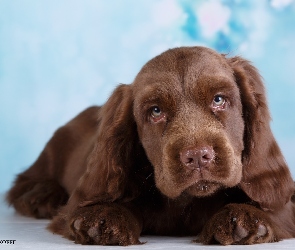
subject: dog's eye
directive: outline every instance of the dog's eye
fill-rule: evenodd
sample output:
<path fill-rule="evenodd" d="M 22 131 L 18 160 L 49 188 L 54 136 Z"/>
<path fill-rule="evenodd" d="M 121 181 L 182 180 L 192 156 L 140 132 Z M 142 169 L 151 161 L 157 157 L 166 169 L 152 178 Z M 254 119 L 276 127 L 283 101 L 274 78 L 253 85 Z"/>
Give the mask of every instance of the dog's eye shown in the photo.
<path fill-rule="evenodd" d="M 151 108 L 151 120 L 156 123 L 164 119 L 165 119 L 165 112 L 164 114 L 158 106 L 155 106 Z"/>
<path fill-rule="evenodd" d="M 216 95 L 213 100 L 213 107 L 220 107 L 224 106 L 225 102 L 225 98 L 224 97 L 220 95 Z"/>
<path fill-rule="evenodd" d="M 162 114 L 162 113 L 161 109 L 157 106 L 156 106 L 152 108 L 152 112 L 151 113 L 152 117 L 157 118 L 161 116 Z"/>

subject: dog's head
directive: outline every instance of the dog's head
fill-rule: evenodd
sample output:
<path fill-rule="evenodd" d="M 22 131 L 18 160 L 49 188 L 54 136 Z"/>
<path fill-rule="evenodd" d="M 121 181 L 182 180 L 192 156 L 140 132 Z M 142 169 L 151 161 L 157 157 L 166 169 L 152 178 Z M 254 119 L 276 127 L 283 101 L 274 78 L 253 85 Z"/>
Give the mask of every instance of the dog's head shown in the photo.
<path fill-rule="evenodd" d="M 210 195 L 220 188 L 239 186 L 252 199 L 266 209 L 271 209 L 285 204 L 291 197 L 294 186 L 288 169 L 273 136 L 269 125 L 270 117 L 266 101 L 264 87 L 258 72 L 249 62 L 239 57 L 229 58 L 210 49 L 202 47 L 183 47 L 169 50 L 149 61 L 141 70 L 132 84 L 118 86 L 99 114 L 101 120 L 97 136 L 97 143 L 89 159 L 88 170 L 93 174 L 83 178 L 89 183 L 99 183 L 94 196 L 112 200 L 121 199 L 127 194 L 136 193 L 130 185 L 138 172 L 139 159 L 137 150 L 141 148 L 153 167 L 156 187 L 169 198 L 175 198 L 184 193 L 199 197 Z"/>
<path fill-rule="evenodd" d="M 222 55 L 218 54 L 210 49 L 200 47 L 198 48 L 181 48 L 170 50 L 153 59 L 145 65 L 136 78 L 133 84 L 134 108 L 134 114 L 138 129 L 139 136 L 146 153 L 154 168 L 156 185 L 166 196 L 174 198 L 185 192 L 195 196 L 202 196 L 211 194 L 221 187 L 232 187 L 240 183 L 242 176 L 242 159 L 244 128 L 242 105 L 239 90 L 235 80 L 233 70 Z"/>

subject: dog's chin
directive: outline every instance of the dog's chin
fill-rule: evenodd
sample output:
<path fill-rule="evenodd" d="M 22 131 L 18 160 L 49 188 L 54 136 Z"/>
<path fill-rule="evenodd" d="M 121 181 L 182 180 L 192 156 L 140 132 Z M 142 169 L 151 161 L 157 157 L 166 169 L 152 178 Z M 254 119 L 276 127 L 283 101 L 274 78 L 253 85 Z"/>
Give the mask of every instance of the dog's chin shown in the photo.
<path fill-rule="evenodd" d="M 196 183 L 195 183 L 187 188 L 184 192 L 185 193 L 191 196 L 198 197 L 204 197 L 209 196 L 213 194 L 222 187 L 222 185 L 218 183 L 206 181 L 200 181 Z"/>

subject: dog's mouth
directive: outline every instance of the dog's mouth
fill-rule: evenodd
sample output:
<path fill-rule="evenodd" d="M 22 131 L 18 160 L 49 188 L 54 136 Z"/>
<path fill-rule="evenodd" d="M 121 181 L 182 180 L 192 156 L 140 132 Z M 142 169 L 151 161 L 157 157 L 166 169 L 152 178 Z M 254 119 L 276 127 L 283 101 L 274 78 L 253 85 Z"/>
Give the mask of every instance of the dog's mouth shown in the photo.
<path fill-rule="evenodd" d="M 215 182 L 211 182 L 204 180 L 203 180 L 195 183 L 194 183 L 186 189 L 185 188 L 184 192 L 192 196 L 201 197 L 208 196 L 214 193 L 223 186 L 219 183 Z"/>

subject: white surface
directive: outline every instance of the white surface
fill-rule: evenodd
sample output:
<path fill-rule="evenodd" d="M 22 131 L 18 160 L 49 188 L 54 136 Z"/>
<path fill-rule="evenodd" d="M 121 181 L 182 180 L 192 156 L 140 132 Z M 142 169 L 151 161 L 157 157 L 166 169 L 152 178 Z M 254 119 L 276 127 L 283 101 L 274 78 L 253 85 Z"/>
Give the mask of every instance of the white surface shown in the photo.
<path fill-rule="evenodd" d="M 105 249 L 111 250 L 114 249 L 140 249 L 144 250 L 149 249 L 158 249 L 162 250 L 167 249 L 223 249 L 259 249 L 263 250 L 268 249 L 295 249 L 295 240 L 285 240 L 278 243 L 264 244 L 248 246 L 205 246 L 191 242 L 195 238 L 189 237 L 163 237 L 147 236 L 141 237 L 141 241 L 146 243 L 142 245 L 124 247 L 116 246 L 93 246 L 79 245 L 61 237 L 60 235 L 55 235 L 45 229 L 49 221 L 50 220 L 41 220 L 33 219 L 21 216 L 15 213 L 13 209 L 7 207 L 3 200 L 3 196 L 0 196 L 0 240 L 15 240 L 15 244 L 0 244 L 0 249 L 36 249 L 40 250 L 51 249 Z"/>

